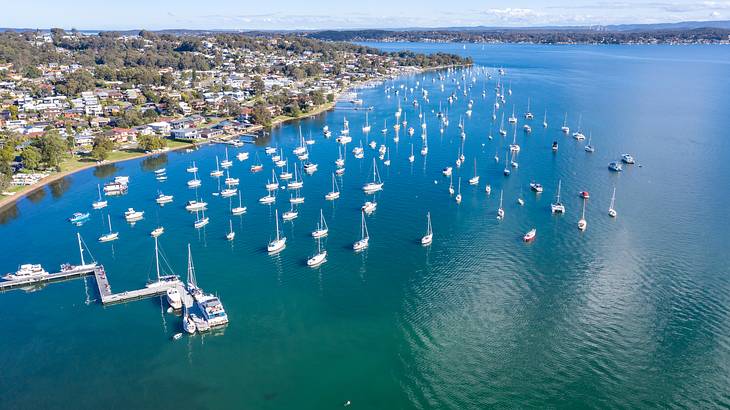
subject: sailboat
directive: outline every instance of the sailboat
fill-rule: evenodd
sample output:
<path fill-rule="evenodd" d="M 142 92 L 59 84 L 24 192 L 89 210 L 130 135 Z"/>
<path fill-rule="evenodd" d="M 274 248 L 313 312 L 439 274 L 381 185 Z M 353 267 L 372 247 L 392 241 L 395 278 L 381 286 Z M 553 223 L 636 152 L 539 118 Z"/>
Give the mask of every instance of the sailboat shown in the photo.
<path fill-rule="evenodd" d="M 453 195 L 455 192 L 453 185 L 453 174 L 450 173 L 449 175 L 450 179 L 449 190 L 450 195 Z"/>
<path fill-rule="evenodd" d="M 291 179 L 293 174 L 290 172 L 289 171 L 288 166 L 288 162 L 287 160 L 286 166 L 286 170 L 282 170 L 282 171 L 279 176 L 279 179 L 283 181 L 289 180 Z"/>
<path fill-rule="evenodd" d="M 317 253 L 311 257 L 307 261 L 307 265 L 310 267 L 316 267 L 321 265 L 326 262 L 327 251 L 321 249 L 321 240 L 317 237 Z"/>
<path fill-rule="evenodd" d="M 268 191 L 271 191 L 279 189 L 279 183 L 276 177 L 274 169 L 272 169 L 272 178 L 265 186 Z"/>
<path fill-rule="evenodd" d="M 585 218 L 585 210 L 587 198 L 583 198 L 583 205 L 581 218 L 578 222 L 578 228 L 579 230 L 584 231 L 587 227 L 587 222 Z"/>
<path fill-rule="evenodd" d="M 194 173 L 198 171 L 198 167 L 196 166 L 195 161 L 193 161 L 191 166 L 185 169 L 189 173 Z"/>
<path fill-rule="evenodd" d="M 179 280 L 178 276 L 173 274 L 167 275 L 161 275 L 160 270 L 159 255 L 160 255 L 158 242 L 158 238 L 154 236 L 155 248 L 155 255 L 156 277 L 157 281 L 148 282 L 145 287 L 149 288 L 152 287 L 169 285 L 171 282 L 175 282 Z"/>
<path fill-rule="evenodd" d="M 428 148 L 427 139 L 424 133 L 423 145 L 422 148 L 420 152 L 422 156 L 426 156 L 428 153 Z"/>
<path fill-rule="evenodd" d="M 235 233 L 232 227 L 232 222 L 229 218 L 229 231 L 226 235 L 226 239 L 230 241 L 234 239 L 235 237 Z"/>
<path fill-rule="evenodd" d="M 591 144 L 592 134 L 589 134 L 588 144 L 584 147 L 585 151 L 589 153 L 592 153 L 596 150 L 595 149 Z"/>
<path fill-rule="evenodd" d="M 511 171 L 508 164 L 508 152 L 506 152 L 505 155 L 505 167 L 503 171 L 503 173 L 505 176 L 509 176 L 511 173 Z"/>
<path fill-rule="evenodd" d="M 194 222 L 194 228 L 199 229 L 205 226 L 209 223 L 209 218 L 205 216 L 205 208 L 203 208 L 202 211 L 202 218 L 199 217 L 199 211 L 196 210 L 196 219 Z"/>
<path fill-rule="evenodd" d="M 585 138 L 584 134 L 582 132 L 582 114 L 579 116 L 578 129 L 577 131 L 573 133 L 573 137 L 577 140 L 584 140 Z"/>
<path fill-rule="evenodd" d="M 97 184 L 98 194 L 98 199 L 92 203 L 92 208 L 97 210 L 100 209 L 107 207 L 108 203 L 108 201 L 102 199 L 100 186 L 101 185 Z"/>
<path fill-rule="evenodd" d="M 325 220 L 323 216 L 323 212 L 321 208 L 320 213 L 320 219 L 317 225 L 317 228 L 311 233 L 312 237 L 317 238 L 319 238 L 327 236 L 328 232 L 328 228 Z"/>
<path fill-rule="evenodd" d="M 458 192 L 455 198 L 456 203 L 459 204 L 462 200 L 462 196 L 460 191 L 461 183 L 461 177 L 459 177 L 458 182 Z"/>
<path fill-rule="evenodd" d="M 297 218 L 298 216 L 298 211 L 295 210 L 294 205 L 291 205 L 291 206 L 290 210 L 283 213 L 282 216 L 282 220 L 286 221 L 290 221 Z"/>
<path fill-rule="evenodd" d="M 500 192 L 500 200 L 499 207 L 497 213 L 497 219 L 501 220 L 502 219 L 504 218 L 505 213 L 503 207 L 503 188 Z"/>
<path fill-rule="evenodd" d="M 325 195 L 325 199 L 331 201 L 339 198 L 340 197 L 340 193 L 337 185 L 335 176 L 336 175 L 332 174 L 332 191 L 328 193 Z"/>
<path fill-rule="evenodd" d="M 297 171 L 298 167 L 295 163 L 294 170 L 294 180 L 291 181 L 287 183 L 287 188 L 290 189 L 299 189 L 303 187 L 303 180 L 301 180 Z"/>
<path fill-rule="evenodd" d="M 113 241 L 117 239 L 119 235 L 118 232 L 114 232 L 113 233 L 111 224 L 110 215 L 107 215 L 108 219 L 109 233 L 100 236 L 98 240 L 100 242 L 108 242 Z"/>
<path fill-rule="evenodd" d="M 499 130 L 499 134 L 502 136 L 506 136 L 507 134 L 507 132 L 505 128 L 504 127 L 504 112 L 502 112 L 501 119 L 500 127 Z"/>
<path fill-rule="evenodd" d="M 423 236 L 421 240 L 421 244 L 425 246 L 431 244 L 433 240 L 433 234 L 431 221 L 430 212 L 427 212 L 427 231 L 425 235 Z"/>
<path fill-rule="evenodd" d="M 559 183 L 556 198 L 556 202 L 551 204 L 551 212 L 554 214 L 558 213 L 562 214 L 565 213 L 565 209 L 564 205 L 560 202 L 561 182 L 559 179 Z"/>
<path fill-rule="evenodd" d="M 415 159 L 415 157 L 413 153 L 413 145 L 411 142 L 410 149 L 410 154 L 408 158 L 409 162 L 413 163 Z"/>
<path fill-rule="evenodd" d="M 200 187 L 202 183 L 201 180 L 198 179 L 197 172 L 197 168 L 194 169 L 196 169 L 193 173 L 193 179 L 188 181 L 187 184 L 187 186 L 191 188 L 195 188 Z"/>
<path fill-rule="evenodd" d="M 529 120 L 533 119 L 534 115 L 531 113 L 530 108 L 530 98 L 528 98 L 527 108 L 527 112 L 524 115 L 525 119 Z"/>
<path fill-rule="evenodd" d="M 382 190 L 383 186 L 383 182 L 381 180 L 379 175 L 375 158 L 373 158 L 373 180 L 365 184 L 362 189 L 367 194 L 371 194 L 378 191 Z"/>
<path fill-rule="evenodd" d="M 616 189 L 614 186 L 609 208 L 608 211 L 609 216 L 614 217 L 614 219 L 617 215 L 617 212 L 614 207 L 615 203 L 615 195 Z"/>
<path fill-rule="evenodd" d="M 210 172 L 210 176 L 213 177 L 220 177 L 223 175 L 223 171 L 220 168 L 220 163 L 218 158 L 216 155 L 216 169 Z"/>
<path fill-rule="evenodd" d="M 238 191 L 239 203 L 238 207 L 235 207 L 231 209 L 231 211 L 232 215 L 240 215 L 246 212 L 247 208 L 243 206 L 242 205 L 242 196 L 240 190 Z"/>
<path fill-rule="evenodd" d="M 477 161 L 475 157 L 474 162 L 474 177 L 470 178 L 468 182 L 469 182 L 470 185 L 477 185 L 479 182 L 480 177 L 477 174 Z"/>
<path fill-rule="evenodd" d="M 520 146 L 517 144 L 516 139 L 516 126 L 512 128 L 514 129 L 513 136 L 513 140 L 509 147 L 511 152 L 519 152 L 520 150 Z"/>
<path fill-rule="evenodd" d="M 570 129 L 567 125 L 567 113 L 566 111 L 564 118 L 564 122 L 562 128 L 561 126 L 561 130 L 565 135 L 569 134 L 570 130 Z"/>
<path fill-rule="evenodd" d="M 512 115 L 508 118 L 508 122 L 511 124 L 516 124 L 517 122 L 517 118 L 515 115 L 515 107 L 513 103 L 513 110 Z"/>
<path fill-rule="evenodd" d="M 390 154 L 390 150 L 386 148 L 386 158 L 383 162 L 384 165 L 386 166 L 390 166 L 391 162 L 389 152 Z"/>
<path fill-rule="evenodd" d="M 298 190 L 295 191 L 295 196 L 291 196 L 290 199 L 290 203 L 293 204 L 299 204 L 304 203 L 305 198 L 301 196 L 300 195 L 300 191 Z"/>
<path fill-rule="evenodd" d="M 363 210 L 361 213 L 361 239 L 357 241 L 353 244 L 353 250 L 358 251 L 364 250 L 368 247 L 369 243 L 369 235 L 365 219 L 365 213 Z"/>
<path fill-rule="evenodd" d="M 370 132 L 371 128 L 371 127 L 368 121 L 368 114 L 366 111 L 366 117 L 365 124 L 362 128 L 362 130 L 365 134 L 366 133 Z"/>
<path fill-rule="evenodd" d="M 547 118 L 547 111 L 545 110 L 543 123 L 543 127 L 546 128 L 548 127 Z"/>
<path fill-rule="evenodd" d="M 233 164 L 233 162 L 229 159 L 228 154 L 228 150 L 226 146 L 225 151 L 225 160 L 223 161 L 221 161 L 220 166 L 225 169 L 226 169 L 232 166 Z"/>
<path fill-rule="evenodd" d="M 270 241 L 267 247 L 267 251 L 271 254 L 277 253 L 284 249 L 286 244 L 286 237 L 280 235 L 279 226 L 278 209 L 275 212 L 276 233 L 276 237 L 274 240 Z"/>

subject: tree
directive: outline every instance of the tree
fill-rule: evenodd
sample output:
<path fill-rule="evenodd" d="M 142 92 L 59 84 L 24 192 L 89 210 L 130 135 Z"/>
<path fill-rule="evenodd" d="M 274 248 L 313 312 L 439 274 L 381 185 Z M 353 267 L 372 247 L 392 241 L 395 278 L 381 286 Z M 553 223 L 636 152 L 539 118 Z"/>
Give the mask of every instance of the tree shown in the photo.
<path fill-rule="evenodd" d="M 21 157 L 23 165 L 26 169 L 35 170 L 40 168 L 41 162 L 41 151 L 36 147 L 31 145 L 24 148 L 21 152 Z"/>
<path fill-rule="evenodd" d="M 331 103 L 334 102 L 335 98 L 334 94 L 330 93 L 328 94 L 327 95 L 327 102 Z"/>
<path fill-rule="evenodd" d="M 147 151 L 152 151 L 164 148 L 167 142 L 164 138 L 158 136 L 150 135 L 143 135 L 138 138 L 138 146 L 140 150 Z"/>
<path fill-rule="evenodd" d="M 114 146 L 113 142 L 106 136 L 100 135 L 95 137 L 91 153 L 91 156 L 95 158 L 100 161 L 104 161 L 108 157 Z"/>
<path fill-rule="evenodd" d="M 267 107 L 265 103 L 258 101 L 254 106 L 252 110 L 252 116 L 255 123 L 262 125 L 265 127 L 271 127 L 271 114 Z"/>
<path fill-rule="evenodd" d="M 262 80 L 260 76 L 255 76 L 257 77 L 254 77 L 252 86 L 255 94 L 256 96 L 260 96 L 264 94 L 265 92 L 265 84 L 263 80 Z"/>
<path fill-rule="evenodd" d="M 62 140 L 58 132 L 56 130 L 47 132 L 35 140 L 33 144 L 39 149 L 41 156 L 41 161 L 49 167 L 58 168 L 65 152 L 67 148 L 64 140 Z"/>
<path fill-rule="evenodd" d="M 321 105 L 325 103 L 325 97 L 322 91 L 320 90 L 315 90 L 310 92 L 310 97 L 312 98 L 312 102 L 316 105 Z"/>

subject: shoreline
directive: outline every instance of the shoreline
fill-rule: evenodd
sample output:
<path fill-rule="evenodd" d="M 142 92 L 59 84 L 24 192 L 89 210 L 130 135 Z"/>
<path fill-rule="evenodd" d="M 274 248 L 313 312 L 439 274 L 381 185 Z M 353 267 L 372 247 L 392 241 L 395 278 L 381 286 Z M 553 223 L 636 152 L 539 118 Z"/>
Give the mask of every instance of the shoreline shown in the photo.
<path fill-rule="evenodd" d="M 93 163 L 71 170 L 55 173 L 43 179 L 34 185 L 26 187 L 12 195 L 0 198 L 0 212 L 11 205 L 54 182 L 68 176 L 94 167 L 118 163 L 165 153 L 215 142 L 217 141 L 209 140 L 198 143 L 191 143 L 177 147 L 170 148 L 163 152 L 153 153 L 146 153 L 142 152 L 127 158 L 120 159 L 98 163 Z M 347 89 L 334 93 L 334 101 L 330 103 L 326 103 L 310 112 L 304 113 L 298 117 L 289 117 L 272 120 L 271 128 L 281 126 L 291 121 L 301 120 L 313 117 L 331 111 L 336 107 L 339 96 L 345 93 L 363 86 L 372 80 L 364 82 L 350 85 Z M 464 67 L 467 65 L 448 65 L 444 66 L 419 68 L 408 72 L 402 72 L 395 76 L 387 76 L 374 81 L 383 81 L 402 76 L 422 73 L 457 67 Z M 252 133 L 265 131 L 265 127 L 260 125 L 256 125 L 246 131 Z M 228 140 L 236 135 L 221 138 L 221 140 Z"/>

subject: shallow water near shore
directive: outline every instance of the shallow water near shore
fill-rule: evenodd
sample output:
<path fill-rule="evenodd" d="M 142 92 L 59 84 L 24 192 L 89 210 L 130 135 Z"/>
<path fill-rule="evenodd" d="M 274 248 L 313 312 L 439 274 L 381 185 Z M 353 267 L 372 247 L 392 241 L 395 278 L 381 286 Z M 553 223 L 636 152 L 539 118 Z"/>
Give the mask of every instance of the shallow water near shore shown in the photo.
<path fill-rule="evenodd" d="M 210 195 L 219 188 L 208 174 L 225 155 L 224 145 L 213 145 L 81 171 L 29 196 L 0 213 L 0 272 L 14 271 L 20 263 L 40 263 L 54 272 L 61 262 L 78 262 L 74 227 L 65 221 L 74 211 L 91 211 L 92 219 L 78 229 L 96 259 L 106 267 L 114 292 L 139 288 L 154 275 L 153 243 L 148 233 L 160 223 L 167 231 L 159 240 L 166 260 L 177 273 L 185 275 L 187 243 L 191 243 L 199 285 L 221 297 L 231 322 L 224 330 L 171 341 L 182 325 L 159 298 L 102 308 L 92 278 L 52 284 L 32 292 L 18 290 L 0 294 L 0 389 L 3 408 L 179 407 L 184 408 L 339 408 L 349 399 L 356 408 L 613 407 L 683 406 L 714 407 L 730 405 L 729 248 L 718 234 L 730 228 L 723 211 L 730 198 L 730 144 L 727 140 L 730 48 L 701 46 L 556 46 L 391 43 L 374 45 L 388 50 L 441 51 L 472 55 L 477 66 L 504 67 L 513 92 L 504 109 L 508 118 L 514 103 L 518 118 L 519 168 L 504 178 L 504 155 L 513 133 L 500 137 L 491 119 L 495 83 L 479 75 L 470 94 L 449 105 L 444 99 L 457 88 L 451 76 L 439 90 L 438 71 L 409 77 L 358 91 L 369 111 L 372 132 L 363 136 L 364 112 L 344 108 L 275 129 L 269 140 L 230 151 L 232 176 L 240 178 L 246 215 L 231 218 L 229 200 Z M 316 139 L 310 154 L 320 171 L 305 177 L 298 220 L 281 224 L 288 246 L 277 256 L 266 255 L 265 246 L 274 233 L 273 214 L 289 210 L 289 191 L 280 191 L 274 207 L 257 204 L 273 168 L 262 147 L 277 145 L 292 162 L 300 125 L 304 136 Z M 385 187 L 375 196 L 379 207 L 368 219 L 370 249 L 357 255 L 350 249 L 360 232 L 360 206 L 367 199 L 360 187 L 370 178 L 374 151 L 365 144 L 365 159 L 354 159 L 350 149 L 371 139 L 389 146 L 392 166 L 378 165 Z M 392 127 L 399 98 L 383 89 L 401 84 L 429 90 L 430 102 L 415 109 L 409 101 L 400 101 L 414 136 L 401 131 L 396 145 Z M 194 216 L 182 208 L 196 193 L 185 186 L 191 161 L 198 164 L 211 223 L 201 231 L 193 229 Z M 337 153 L 336 137 L 346 116 L 354 141 L 346 148 L 346 173 L 340 180 L 341 200 L 325 202 Z M 130 175 L 130 191 L 101 211 L 90 210 L 97 186 L 117 175 Z M 465 165 L 454 169 L 454 184 L 461 175 L 463 202 L 457 206 L 440 169 L 454 165 L 461 142 L 457 125 L 462 115 L 466 126 Z M 311 235 L 322 209 L 329 227 L 327 262 L 319 269 L 308 268 L 305 260 L 317 250 Z M 567 110 L 569 127 L 592 134 L 593 154 L 559 131 Z M 606 166 L 628 151 L 638 162 L 617 175 Z M 106 230 L 107 212 L 121 239 L 109 245 L 95 241 Z M 586 213 L 588 230 L 579 232 L 580 190 L 590 190 Z M 426 228 L 426 211 L 432 214 L 435 243 L 425 248 L 418 243 Z M 559 179 L 567 214 L 549 214 Z M 418 108 L 426 118 L 429 154 L 422 158 Z M 145 219 L 131 227 L 121 215 L 129 207 L 145 211 Z M 535 117 L 530 136 L 521 131 L 528 97 Z M 441 135 L 435 113 L 440 100 L 451 122 Z M 176 198 L 162 208 L 153 202 L 159 190 Z M 467 185 L 476 159 L 481 182 L 478 188 Z M 504 189 L 505 220 L 496 220 L 500 191 Z M 606 215 L 614 185 L 618 218 Z M 153 170 L 166 167 L 169 181 L 157 183 Z M 524 245 L 521 235 L 536 227 L 537 240 Z M 258 155 L 265 168 L 255 175 L 248 170 Z M 225 240 L 230 218 L 237 235 L 232 243 Z M 529 190 L 532 180 L 546 187 L 539 196 Z M 328 141 L 320 132 L 326 123 L 334 133 Z M 474 100 L 472 117 L 464 116 L 469 98 Z M 250 152 L 250 160 L 236 161 L 238 151 Z M 549 149 L 554 139 L 560 143 L 557 154 Z M 416 159 L 408 163 L 412 142 Z M 548 129 L 541 125 L 546 109 Z M 384 119 L 390 131 L 381 135 Z"/>

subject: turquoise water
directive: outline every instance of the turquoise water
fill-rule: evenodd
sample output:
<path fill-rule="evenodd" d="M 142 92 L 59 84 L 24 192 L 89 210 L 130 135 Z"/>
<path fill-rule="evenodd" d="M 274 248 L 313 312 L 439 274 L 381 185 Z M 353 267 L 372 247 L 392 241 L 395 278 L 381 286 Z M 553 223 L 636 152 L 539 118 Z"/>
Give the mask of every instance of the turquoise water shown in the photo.
<path fill-rule="evenodd" d="M 97 186 L 115 175 L 131 176 L 130 194 L 117 198 L 79 229 L 96 259 L 105 265 L 114 292 L 141 287 L 154 273 L 153 243 L 147 234 L 159 223 L 166 226 L 160 244 L 173 269 L 184 275 L 186 243 L 191 243 L 200 286 L 220 296 L 232 321 L 223 331 L 171 341 L 181 322 L 158 298 L 102 308 L 92 279 L 55 283 L 32 292 L 14 291 L 0 294 L 0 389 L 3 408 L 159 408 L 339 408 L 349 399 L 356 408 L 607 407 L 717 407 L 730 405 L 729 251 L 722 235 L 730 227 L 724 211 L 730 198 L 730 145 L 727 140 L 730 51 L 727 47 L 466 45 L 376 44 L 382 48 L 456 52 L 471 55 L 479 66 L 504 67 L 513 92 L 505 107 L 508 117 L 515 103 L 519 119 L 520 166 L 507 179 L 502 175 L 504 151 L 512 139 L 499 137 L 491 119 L 494 83 L 480 76 L 472 86 L 473 116 L 466 118 L 465 165 L 453 173 L 464 177 L 460 206 L 449 195 L 441 169 L 454 163 L 461 143 L 457 124 L 469 100 L 462 96 L 450 107 L 444 100 L 457 86 L 449 77 L 441 93 L 435 73 L 403 78 L 359 93 L 367 105 L 373 105 L 371 137 L 381 144 L 383 119 L 391 128 L 398 99 L 383 92 L 386 86 L 426 84 L 431 102 L 421 104 L 428 126 L 429 156 L 422 158 L 416 108 L 403 101 L 408 122 L 418 130 L 413 138 L 402 132 L 396 146 L 392 127 L 386 136 L 393 165 L 379 168 L 385 183 L 376 212 L 368 218 L 370 249 L 357 255 L 350 247 L 359 236 L 359 207 L 367 198 L 360 189 L 370 174 L 373 151 L 367 146 L 364 160 L 356 160 L 349 151 L 362 138 L 363 113 L 342 109 L 276 129 L 270 140 L 243 148 L 252 158 L 242 164 L 235 159 L 231 174 L 241 179 L 247 214 L 231 218 L 238 237 L 227 243 L 229 201 L 210 195 L 218 187 L 208 174 L 225 147 L 217 145 L 80 172 L 42 190 L 0 214 L 0 272 L 14 271 L 19 263 L 42 263 L 48 270 L 76 258 L 75 228 L 64 220 L 75 211 L 89 211 Z M 273 167 L 262 151 L 265 145 L 281 146 L 291 159 L 299 127 L 317 140 L 310 152 L 320 171 L 304 178 L 299 218 L 281 225 L 288 245 L 279 256 L 268 256 L 264 248 L 274 232 L 273 213 L 289 209 L 286 191 L 272 207 L 257 204 Z M 185 186 L 187 166 L 194 160 L 199 166 L 211 224 L 197 232 L 182 204 L 196 195 Z M 345 116 L 349 119 L 354 142 L 348 146 L 341 200 L 326 202 L 338 147 L 334 140 Z M 329 225 L 328 262 L 316 270 L 304 264 L 317 247 L 310 236 L 322 208 Z M 590 154 L 559 130 L 565 111 L 574 130 L 579 116 L 597 151 Z M 638 162 L 620 174 L 610 173 L 605 165 L 625 152 L 633 153 Z M 548 210 L 560 178 L 567 214 L 555 217 Z M 107 211 L 121 240 L 99 245 L 94 239 L 106 230 Z M 432 213 L 435 243 L 426 249 L 418 243 L 426 228 L 425 212 Z M 580 190 L 589 190 L 586 232 L 579 232 Z M 144 220 L 131 227 L 121 215 L 130 206 L 146 212 Z M 528 96 L 535 116 L 529 137 L 521 132 Z M 441 135 L 434 112 L 441 101 L 451 123 Z M 158 189 L 175 196 L 175 202 L 159 208 L 154 201 Z M 475 157 L 481 179 L 479 189 L 467 185 Z M 247 171 L 257 151 L 266 168 L 259 174 Z M 495 219 L 500 189 L 504 189 L 505 220 Z M 158 184 L 151 170 L 165 166 L 170 180 Z M 618 218 L 606 215 L 614 185 Z M 529 191 L 530 181 L 542 182 L 546 191 L 539 196 Z M 533 226 L 538 238 L 527 246 L 520 239 Z M 334 136 L 326 141 L 320 131 L 328 123 Z M 561 144 L 556 155 L 549 150 L 553 139 Z M 412 141 L 417 160 L 407 162 Z M 540 126 L 547 108 L 549 128 Z"/>

